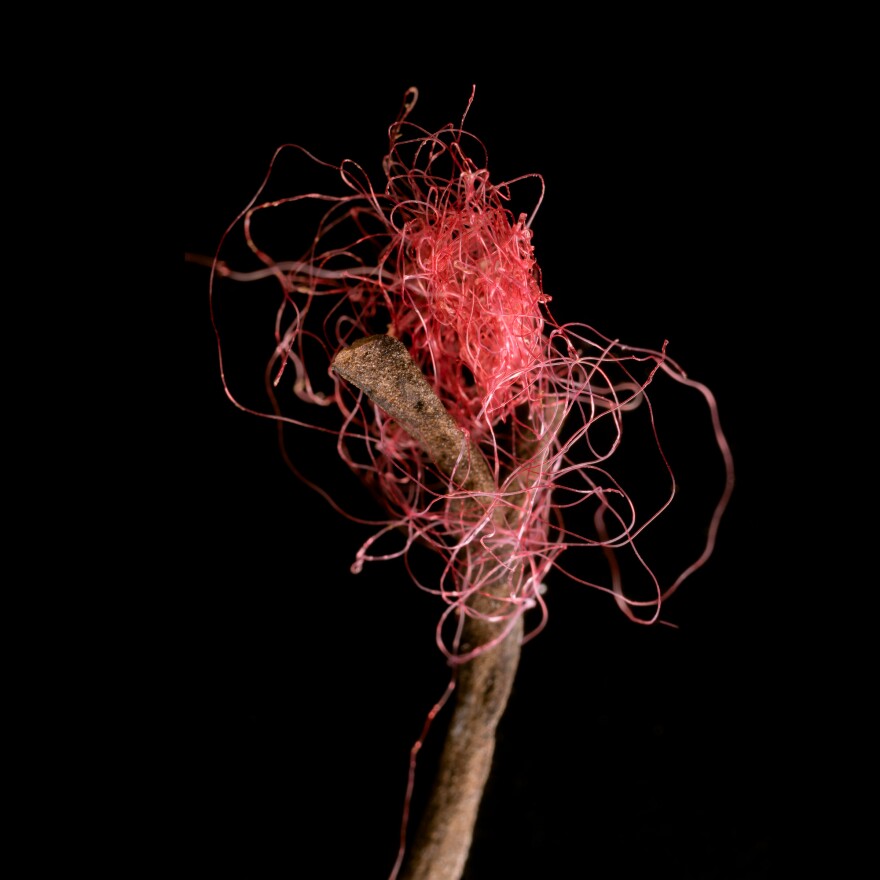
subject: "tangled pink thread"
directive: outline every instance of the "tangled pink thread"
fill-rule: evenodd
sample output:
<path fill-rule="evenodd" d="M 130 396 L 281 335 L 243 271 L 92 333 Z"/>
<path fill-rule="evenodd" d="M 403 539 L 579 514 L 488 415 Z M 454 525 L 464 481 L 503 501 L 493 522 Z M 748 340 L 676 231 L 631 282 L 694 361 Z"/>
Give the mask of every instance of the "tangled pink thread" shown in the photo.
<path fill-rule="evenodd" d="M 274 348 L 268 367 L 273 407 L 260 415 L 334 434 L 340 457 L 378 497 L 387 515 L 355 554 L 354 572 L 368 562 L 408 557 L 415 544 L 428 545 L 445 561 L 437 582 L 425 583 L 407 566 L 417 586 L 440 596 L 446 605 L 437 628 L 438 645 L 459 663 L 476 652 L 461 653 L 443 625 L 455 612 L 472 613 L 467 599 L 486 582 L 506 578 L 507 620 L 536 607 L 542 612 L 529 637 L 547 621 L 543 586 L 552 570 L 611 594 L 627 617 L 644 624 L 658 621 L 662 602 L 712 555 L 718 526 L 734 485 L 732 460 L 710 389 L 688 378 L 664 351 L 627 347 L 581 323 L 558 324 L 552 317 L 534 253 L 531 226 L 542 195 L 529 216 L 509 210 L 511 187 L 527 180 L 544 187 L 539 175 L 531 174 L 498 184 L 491 183 L 483 144 L 463 128 L 473 93 L 460 123 L 432 133 L 407 121 L 418 94 L 410 88 L 390 133 L 382 189 L 374 188 L 365 170 L 349 159 L 334 167 L 293 144 L 278 148 L 261 189 L 224 236 L 241 224 L 247 244 L 263 266 L 255 271 L 232 271 L 217 255 L 212 273 L 212 315 L 219 278 L 249 281 L 274 275 L 282 293 L 274 324 Z M 677 485 L 657 436 L 649 390 L 659 373 L 698 390 L 706 401 L 726 479 L 708 519 L 703 550 L 666 584 L 661 583 L 639 550 L 639 537 L 674 500 Z M 444 406 L 488 464 L 497 487 L 489 500 L 480 492 L 479 517 L 461 501 L 475 494 L 439 471 L 419 444 L 367 397 L 329 369 L 334 355 L 360 338 L 386 332 L 403 342 Z M 669 483 L 665 499 L 643 513 L 614 473 L 614 457 L 624 440 L 624 425 L 635 411 L 644 412 Z M 256 226 L 271 214 L 305 202 L 324 207 L 311 244 L 292 260 L 272 257 L 257 242 Z M 260 201 L 281 154 L 292 151 L 339 175 L 346 192 L 336 196 L 312 193 Z M 606 581 L 579 576 L 576 562 L 561 562 L 562 554 L 598 550 L 607 557 Z M 626 553 L 651 589 L 639 599 L 624 591 L 620 556 Z M 336 413 L 333 422 L 282 415 L 288 397 Z M 224 386 L 233 404 L 254 413 L 231 393 L 224 372 Z M 221 323 L 215 319 L 222 371 Z"/>

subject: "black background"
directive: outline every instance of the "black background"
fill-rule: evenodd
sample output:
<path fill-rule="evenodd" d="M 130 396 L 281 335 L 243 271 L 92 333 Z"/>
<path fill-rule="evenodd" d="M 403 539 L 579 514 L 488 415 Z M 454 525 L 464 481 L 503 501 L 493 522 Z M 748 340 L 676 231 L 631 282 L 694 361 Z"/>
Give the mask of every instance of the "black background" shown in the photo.
<path fill-rule="evenodd" d="M 460 119 L 474 82 L 477 94 L 465 126 L 486 142 L 493 181 L 538 171 L 548 187 L 532 239 L 555 313 L 636 345 L 659 346 L 714 392 L 736 465 L 737 485 L 712 560 L 674 595 L 666 611 L 679 628 L 641 627 L 627 621 L 607 597 L 559 578 L 548 583 L 549 625 L 523 652 L 515 690 L 504 719 L 467 878 L 602 877 L 769 878 L 779 800 L 779 675 L 772 642 L 780 581 L 766 546 L 774 534 L 772 468 L 785 457 L 759 395 L 763 375 L 775 368 L 762 354 L 771 333 L 764 318 L 779 289 L 774 222 L 785 185 L 784 106 L 772 86 L 728 65 L 626 77 L 414 75 L 357 71 L 331 82 L 296 64 L 267 71 L 255 60 L 208 64 L 189 80 L 183 231 L 185 251 L 211 256 L 222 234 L 260 185 L 275 147 L 294 141 L 330 163 L 354 157 L 379 181 L 388 132 L 408 85 L 422 93 L 411 119 L 431 130 Z M 192 406 L 199 414 L 192 463 L 196 558 L 186 602 L 191 660 L 185 680 L 196 732 L 189 758 L 202 781 L 193 815 L 210 816 L 206 849 L 240 876 L 387 877 L 395 858 L 410 749 L 449 675 L 432 637 L 440 606 L 414 588 L 397 562 L 374 565 L 355 577 L 348 569 L 368 529 L 347 522 L 293 476 L 281 459 L 272 424 L 236 410 L 223 394 L 208 307 L 208 270 L 189 262 L 182 270 L 195 341 Z M 257 394 L 272 327 L 254 321 L 254 349 L 228 364 Z M 288 436 L 292 457 L 317 455 L 331 490 L 356 493 L 313 437 Z M 686 482 L 717 479 L 712 458 L 683 452 Z M 443 716 L 420 757 L 415 805 L 428 783 Z M 703 512 L 681 522 L 683 534 L 706 527 Z M 668 431 L 686 440 L 695 427 L 687 420 Z M 316 861 L 327 869 L 314 876 L 301 867 Z"/>

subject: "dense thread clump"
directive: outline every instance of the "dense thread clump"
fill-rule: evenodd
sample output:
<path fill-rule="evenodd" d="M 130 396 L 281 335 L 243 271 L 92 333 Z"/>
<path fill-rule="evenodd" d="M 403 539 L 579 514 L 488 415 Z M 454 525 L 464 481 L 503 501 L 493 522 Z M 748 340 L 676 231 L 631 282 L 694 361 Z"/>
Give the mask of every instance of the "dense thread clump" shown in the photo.
<path fill-rule="evenodd" d="M 539 307 L 545 302 L 525 214 L 512 223 L 510 212 L 503 207 L 498 190 L 490 184 L 487 171 L 474 169 L 471 162 L 462 157 L 462 170 L 454 181 L 447 182 L 435 205 L 427 200 L 407 203 L 407 219 L 400 233 L 407 283 L 392 315 L 392 329 L 408 341 L 422 369 L 435 376 L 435 387 L 455 416 L 464 422 L 484 422 L 491 426 L 509 417 L 543 356 L 543 316 Z"/>

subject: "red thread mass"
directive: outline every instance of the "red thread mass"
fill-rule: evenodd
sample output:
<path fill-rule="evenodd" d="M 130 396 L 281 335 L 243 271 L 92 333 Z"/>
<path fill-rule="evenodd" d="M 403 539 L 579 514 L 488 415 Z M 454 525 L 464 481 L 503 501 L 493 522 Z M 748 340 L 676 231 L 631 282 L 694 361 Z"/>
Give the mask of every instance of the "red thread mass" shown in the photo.
<path fill-rule="evenodd" d="M 357 552 L 353 571 L 372 561 L 409 557 L 415 544 L 428 545 L 444 562 L 436 581 L 425 582 L 407 565 L 417 586 L 439 596 L 446 605 L 437 629 L 438 645 L 456 662 L 474 655 L 458 652 L 454 612 L 471 613 L 467 599 L 487 581 L 506 577 L 507 620 L 536 607 L 542 611 L 528 635 L 539 632 L 546 618 L 543 586 L 553 570 L 610 594 L 628 617 L 644 624 L 658 621 L 663 600 L 709 558 L 733 484 L 733 466 L 711 391 L 690 379 L 662 350 L 634 349 L 581 324 L 554 321 L 535 257 L 531 226 L 543 194 L 543 181 L 536 173 L 493 184 L 483 144 L 463 128 L 473 93 L 460 123 L 431 132 L 408 121 L 418 93 L 411 88 L 392 127 L 381 187 L 353 160 L 332 166 L 293 144 L 278 148 L 261 189 L 223 237 L 212 272 L 211 293 L 224 385 L 232 402 L 249 412 L 334 434 L 339 455 L 380 500 L 386 514 Z M 705 401 L 725 475 L 714 509 L 707 511 L 705 541 L 693 559 L 663 584 L 640 551 L 640 537 L 672 503 L 678 488 L 658 436 L 649 392 L 659 373 L 698 391 Z M 368 398 L 329 369 L 334 355 L 360 338 L 385 332 L 401 340 L 453 419 L 484 458 L 497 486 L 490 499 L 480 492 L 478 516 L 462 483 L 439 471 L 420 445 Z M 281 288 L 268 375 L 273 404 L 264 413 L 239 401 L 230 389 L 223 365 L 226 341 L 217 307 L 221 279 L 253 281 L 270 276 Z M 637 413 L 657 453 L 650 462 L 667 483 L 664 497 L 644 511 L 614 473 L 614 460 L 624 440 L 624 427 Z M 311 193 L 268 199 L 265 193 L 282 155 L 292 152 L 339 178 L 342 195 Z M 318 208 L 315 232 L 299 253 L 278 255 L 285 243 L 264 244 L 258 231 L 289 208 Z M 236 228 L 260 263 L 257 269 L 232 269 L 221 257 Z M 530 215 L 510 211 L 511 187 L 531 183 L 541 192 Z M 597 551 L 604 556 L 604 579 L 582 573 L 582 565 L 568 557 Z M 289 401 L 321 407 L 314 419 L 287 413 Z M 624 588 L 623 556 L 641 583 L 634 595 Z"/>

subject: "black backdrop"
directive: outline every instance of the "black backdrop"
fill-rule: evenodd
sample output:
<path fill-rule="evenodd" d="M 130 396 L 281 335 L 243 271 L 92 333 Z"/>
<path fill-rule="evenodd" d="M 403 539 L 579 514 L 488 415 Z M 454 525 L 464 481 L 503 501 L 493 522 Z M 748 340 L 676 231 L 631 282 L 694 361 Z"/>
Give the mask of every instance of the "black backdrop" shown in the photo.
<path fill-rule="evenodd" d="M 772 531 L 768 510 L 767 460 L 779 455 L 760 406 L 762 311 L 776 293 L 765 263 L 772 241 L 775 110 L 734 74 L 642 79 L 631 87 L 544 77 L 420 77 L 358 73 L 343 85 L 315 82 L 295 66 L 269 76 L 255 64 L 227 68 L 215 63 L 189 81 L 183 232 L 185 251 L 210 256 L 224 230 L 257 190 L 276 146 L 295 141 L 329 162 L 355 157 L 378 179 L 388 129 L 410 84 L 422 92 L 412 119 L 430 129 L 459 120 L 475 80 L 477 88 L 467 127 L 487 144 L 493 180 L 535 171 L 546 178 L 546 199 L 533 229 L 536 254 L 556 313 L 637 345 L 669 344 L 670 355 L 714 391 L 736 464 L 737 486 L 712 560 L 671 599 L 668 615 L 680 628 L 641 627 L 627 621 L 607 597 L 560 579 L 549 583 L 550 624 L 524 651 L 515 690 L 499 734 L 495 769 L 485 798 L 467 878 L 616 877 L 739 878 L 768 876 L 777 804 L 776 676 L 769 638 L 778 582 L 763 548 Z M 208 307 L 208 270 L 189 262 L 183 267 L 185 298 L 193 320 L 192 409 L 198 414 L 191 472 L 199 527 L 191 539 L 195 562 L 186 595 L 189 715 L 197 735 L 190 759 L 200 782 L 192 820 L 208 815 L 206 850 L 241 876 L 341 876 L 384 880 L 394 860 L 410 748 L 448 676 L 432 636 L 440 606 L 409 584 L 401 565 L 391 562 L 350 574 L 351 558 L 369 531 L 345 521 L 290 473 L 281 459 L 272 424 L 234 409 L 222 392 Z M 293 434 L 289 449 L 326 462 L 331 489 L 355 493 L 314 440 Z M 228 367 L 253 371 L 255 389 L 270 328 L 254 321 L 254 350 Z M 428 782 L 443 717 L 421 757 L 415 805 Z"/>

